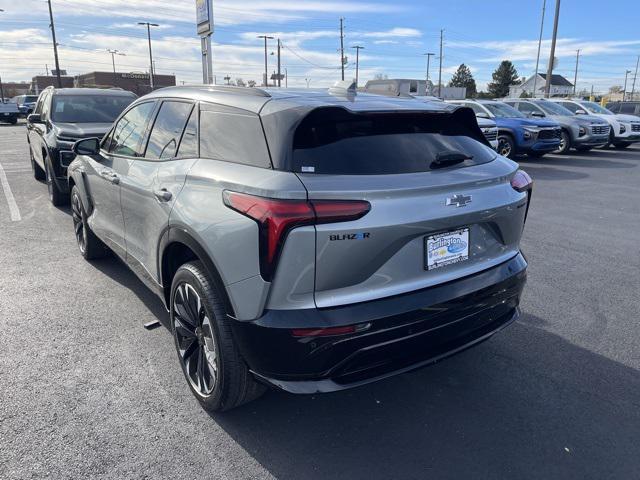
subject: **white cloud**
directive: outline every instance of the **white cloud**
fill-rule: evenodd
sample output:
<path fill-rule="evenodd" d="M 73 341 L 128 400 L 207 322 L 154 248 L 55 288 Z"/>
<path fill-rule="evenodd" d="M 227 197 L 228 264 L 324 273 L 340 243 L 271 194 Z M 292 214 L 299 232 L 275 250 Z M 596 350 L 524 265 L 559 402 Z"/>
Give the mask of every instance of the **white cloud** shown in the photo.
<path fill-rule="evenodd" d="M 419 37 L 422 35 L 421 31 L 413 28 L 405 28 L 398 27 L 388 30 L 384 31 L 364 32 L 359 34 L 366 38 L 388 38 L 411 37 Z M 354 35 L 358 35 L 357 33 Z"/>
<path fill-rule="evenodd" d="M 375 40 L 377 41 L 373 41 L 373 44 L 379 45 L 392 44 L 399 44 L 400 42 L 396 40 Z"/>

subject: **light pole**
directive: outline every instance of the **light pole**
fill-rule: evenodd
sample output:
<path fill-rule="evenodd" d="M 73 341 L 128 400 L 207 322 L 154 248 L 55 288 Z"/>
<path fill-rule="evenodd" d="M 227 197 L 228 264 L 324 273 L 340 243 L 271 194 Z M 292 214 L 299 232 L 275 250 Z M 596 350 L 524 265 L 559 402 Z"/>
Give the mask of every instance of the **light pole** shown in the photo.
<path fill-rule="evenodd" d="M 52 38 L 54 51 L 54 57 L 56 69 L 56 73 L 58 88 L 62 88 L 61 76 L 58 56 L 57 45 L 53 15 L 52 11 L 51 0 L 48 0 L 48 7 L 50 19 L 50 26 L 52 34 Z"/>
<path fill-rule="evenodd" d="M 359 45 L 355 45 L 350 48 L 356 49 L 356 79 L 355 77 L 356 85 L 356 90 L 358 86 L 359 74 L 359 52 L 360 50 L 366 48 L 364 47 Z"/>
<path fill-rule="evenodd" d="M 435 56 L 435 53 L 432 53 L 429 52 L 422 54 L 427 57 L 426 79 L 426 83 L 425 94 L 427 94 L 428 85 L 429 79 L 430 59 L 433 56 Z M 429 94 L 431 93 L 429 90 Z"/>
<path fill-rule="evenodd" d="M 631 95 L 631 101 L 633 101 L 635 96 L 635 90 L 636 80 L 638 72 L 638 69 L 640 65 L 640 54 L 637 58 L 637 60 L 635 72 L 633 79 Z"/>
<path fill-rule="evenodd" d="M 541 45 L 543 33 L 545 12 L 546 8 L 546 0 L 543 0 L 542 13 L 541 19 L 539 39 L 537 52 L 535 74 L 534 73 L 533 94 L 534 99 L 537 94 L 537 89 L 536 91 L 537 83 L 537 78 L 538 74 Z"/>
<path fill-rule="evenodd" d="M 0 103 L 4 103 L 4 95 L 2 81 L 0 77 Z M 4 12 L 4 9 L 0 9 L 0 12 Z"/>
<path fill-rule="evenodd" d="M 264 74 L 264 86 L 268 86 L 268 62 L 267 57 L 268 59 L 267 50 L 267 40 L 275 38 L 270 36 L 264 35 L 260 35 L 256 37 L 264 39 L 264 69 L 265 67 Z"/>
<path fill-rule="evenodd" d="M 146 22 L 138 22 L 137 21 L 138 25 L 142 25 L 147 27 L 148 40 L 149 54 L 150 63 L 149 67 L 150 85 L 152 91 L 154 88 L 154 79 L 153 64 L 152 51 L 151 42 L 150 27 L 159 27 L 159 24 Z"/>
<path fill-rule="evenodd" d="M 626 70 L 625 73 L 625 78 L 623 92 L 623 96 L 622 101 L 625 101 L 626 99 L 626 92 L 628 75 L 633 72 L 630 70 Z"/>
<path fill-rule="evenodd" d="M 116 72 L 115 59 L 115 55 L 124 56 L 126 55 L 116 49 L 107 49 L 107 53 L 108 52 L 111 54 L 112 58 L 113 74 L 114 80 L 114 85 L 115 87 L 116 79 Z"/>
<path fill-rule="evenodd" d="M 559 19 L 560 9 L 560 0 L 556 0 L 555 12 L 551 48 L 550 55 L 547 70 L 545 86 L 545 98 L 549 98 L 553 71 L 554 67 L 555 52 Z"/>

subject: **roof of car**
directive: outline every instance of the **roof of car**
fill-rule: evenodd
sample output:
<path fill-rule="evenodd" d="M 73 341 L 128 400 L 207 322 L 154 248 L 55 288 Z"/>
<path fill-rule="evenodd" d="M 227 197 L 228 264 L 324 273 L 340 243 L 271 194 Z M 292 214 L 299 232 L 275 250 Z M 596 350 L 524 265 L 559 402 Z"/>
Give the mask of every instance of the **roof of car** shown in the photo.
<path fill-rule="evenodd" d="M 112 89 L 90 88 L 54 88 L 53 91 L 54 95 L 102 95 L 125 96 L 136 96 L 133 92 L 121 89 Z"/>
<path fill-rule="evenodd" d="M 270 111 L 301 107 L 311 108 L 333 106 L 346 108 L 351 111 L 421 111 L 444 112 L 450 111 L 455 108 L 442 102 L 431 102 L 404 97 L 386 96 L 333 87 L 328 89 L 284 88 L 258 88 L 210 85 L 193 85 L 187 86 L 166 87 L 155 91 L 142 98 L 186 98 L 194 100 L 207 101 L 259 113 L 266 104 L 270 104 Z"/>

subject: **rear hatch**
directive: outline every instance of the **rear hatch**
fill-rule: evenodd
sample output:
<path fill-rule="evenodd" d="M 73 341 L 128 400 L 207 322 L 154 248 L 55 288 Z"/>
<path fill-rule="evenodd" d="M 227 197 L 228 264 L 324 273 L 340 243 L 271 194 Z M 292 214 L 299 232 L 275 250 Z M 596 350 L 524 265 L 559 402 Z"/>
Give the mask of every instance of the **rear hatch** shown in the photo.
<path fill-rule="evenodd" d="M 499 156 L 485 145 L 472 113 L 351 113 L 341 109 L 329 108 L 314 111 L 300 123 L 294 139 L 293 167 L 307 190 L 310 200 L 364 200 L 370 203 L 370 211 L 358 220 L 316 225 L 316 254 L 315 299 L 317 307 L 328 307 L 367 301 L 396 295 L 451 281 L 489 268 L 505 261 L 517 254 L 526 211 L 526 195 L 515 191 L 509 183 L 518 168 L 516 164 Z"/>

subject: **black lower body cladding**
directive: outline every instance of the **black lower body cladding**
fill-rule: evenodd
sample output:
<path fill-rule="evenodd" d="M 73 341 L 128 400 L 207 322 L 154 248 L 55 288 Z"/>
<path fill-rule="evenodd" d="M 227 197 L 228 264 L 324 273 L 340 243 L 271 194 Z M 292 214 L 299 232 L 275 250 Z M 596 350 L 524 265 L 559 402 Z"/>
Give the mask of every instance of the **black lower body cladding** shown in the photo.
<path fill-rule="evenodd" d="M 526 278 L 527 263 L 521 253 L 507 262 L 482 272 L 449 283 L 406 294 L 374 301 L 334 308 L 284 311 L 269 310 L 259 319 L 249 322 L 242 322 L 230 319 L 237 343 L 252 372 L 264 382 L 292 393 L 310 393 L 335 391 L 360 385 L 429 364 L 481 342 L 516 319 L 519 314 L 518 306 Z M 311 333 L 311 328 L 317 330 L 355 325 L 355 332 L 326 336 Z M 295 329 L 305 329 L 310 335 L 294 336 Z"/>

